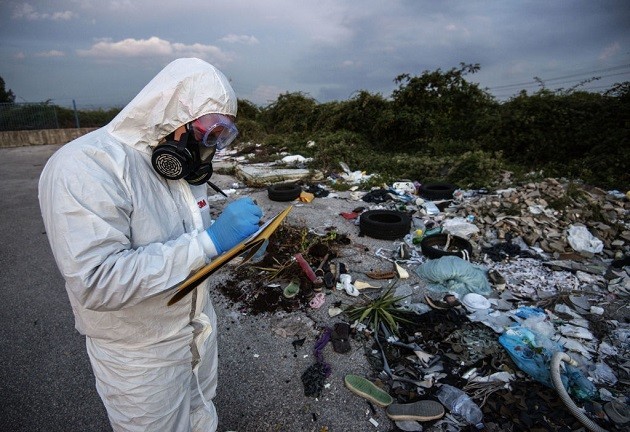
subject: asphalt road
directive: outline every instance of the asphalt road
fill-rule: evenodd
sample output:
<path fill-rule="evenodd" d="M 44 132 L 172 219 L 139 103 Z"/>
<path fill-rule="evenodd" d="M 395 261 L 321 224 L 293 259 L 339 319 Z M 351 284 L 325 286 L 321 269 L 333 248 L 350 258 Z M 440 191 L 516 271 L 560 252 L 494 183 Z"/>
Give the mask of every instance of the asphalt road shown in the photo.
<path fill-rule="evenodd" d="M 94 387 L 94 379 L 85 349 L 85 339 L 74 330 L 74 320 L 61 277 L 54 262 L 45 232 L 37 198 L 37 182 L 44 163 L 59 146 L 40 146 L 0 149 L 0 200 L 0 231 L 3 237 L 0 248 L 1 285 L 2 295 L 0 308 L 0 431 L 111 431 L 107 416 Z"/>
<path fill-rule="evenodd" d="M 0 431 L 54 432 L 111 431 L 105 410 L 96 392 L 83 337 L 74 329 L 74 321 L 62 278 L 56 268 L 44 230 L 37 198 L 38 177 L 46 161 L 60 146 L 36 146 L 0 149 L 0 231 L 2 235 L 0 254 L 2 300 L 0 306 Z M 352 340 L 352 351 L 346 354 L 335 353 L 329 345 L 324 352 L 325 360 L 332 365 L 332 372 L 321 398 L 305 397 L 301 375 L 314 361 L 312 348 L 316 339 L 316 328 L 333 324 L 325 308 L 307 313 L 292 313 L 288 318 L 301 320 L 310 330 L 303 330 L 299 336 L 308 338 L 302 347 L 293 347 L 294 336 L 281 338 L 271 330 L 282 316 L 253 316 L 240 312 L 218 293 L 212 292 L 219 321 L 219 388 L 215 403 L 219 411 L 219 431 L 318 431 L 322 430 L 351 432 L 392 430 L 393 425 L 379 407 L 374 412 L 364 400 L 350 393 L 343 385 L 343 378 L 347 373 L 367 375 L 371 370 L 360 342 Z M 294 209 L 288 220 L 311 227 L 326 226 L 342 211 L 350 211 L 352 204 L 341 200 L 317 200 L 310 204 Z M 270 202 L 264 190 L 252 193 L 268 215 L 277 213 L 287 203 Z M 379 264 L 357 254 L 355 249 L 345 259 L 351 267 L 372 269 Z M 379 246 L 391 247 L 391 243 L 364 239 L 373 249 Z M 330 292 L 327 301 L 347 300 L 342 293 Z M 232 178 L 217 176 L 217 182 L 228 188 Z M 217 282 L 229 276 L 229 270 L 217 276 Z M 353 232 L 357 228 L 348 223 L 345 228 Z"/>

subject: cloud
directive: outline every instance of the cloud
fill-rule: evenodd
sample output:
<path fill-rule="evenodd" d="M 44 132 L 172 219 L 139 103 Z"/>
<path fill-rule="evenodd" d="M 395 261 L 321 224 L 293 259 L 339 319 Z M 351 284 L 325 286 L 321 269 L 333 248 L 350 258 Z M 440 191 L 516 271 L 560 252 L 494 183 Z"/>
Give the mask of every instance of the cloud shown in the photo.
<path fill-rule="evenodd" d="M 244 35 L 229 34 L 220 39 L 222 42 L 242 44 L 249 45 L 255 45 L 260 43 L 256 37 L 252 36 Z"/>
<path fill-rule="evenodd" d="M 249 95 L 250 100 L 256 103 L 267 104 L 275 100 L 281 94 L 287 91 L 286 89 L 281 89 L 280 87 L 269 85 L 261 85 L 254 89 L 254 90 L 250 96 Z"/>
<path fill-rule="evenodd" d="M 211 45 L 206 45 L 197 43 L 188 45 L 181 43 L 174 43 L 154 36 L 147 39 L 136 39 L 130 38 L 115 42 L 110 40 L 102 40 L 94 44 L 90 49 L 84 50 L 77 50 L 78 55 L 84 57 L 95 57 L 101 59 L 114 59 L 122 57 L 129 58 L 168 57 L 181 57 L 192 56 L 214 61 L 220 64 L 227 63 L 232 61 L 232 55 L 223 51 L 218 47 Z"/>
<path fill-rule="evenodd" d="M 20 51 L 14 55 L 14 58 L 18 60 L 22 60 L 26 58 L 26 54 L 25 56 L 24 52 Z"/>
<path fill-rule="evenodd" d="M 55 50 L 49 50 L 51 51 L 39 52 L 34 54 L 34 56 L 39 57 L 64 57 L 65 53 L 61 51 Z"/>
<path fill-rule="evenodd" d="M 620 44 L 616 42 L 606 47 L 601 53 L 599 57 L 600 60 L 607 60 L 614 56 L 618 53 L 621 48 Z"/>
<path fill-rule="evenodd" d="M 48 20 L 57 21 L 67 21 L 78 16 L 74 12 L 70 11 L 47 13 L 41 13 L 36 11 L 34 7 L 27 3 L 24 3 L 15 7 L 12 17 L 14 19 L 24 19 L 28 21 Z"/>

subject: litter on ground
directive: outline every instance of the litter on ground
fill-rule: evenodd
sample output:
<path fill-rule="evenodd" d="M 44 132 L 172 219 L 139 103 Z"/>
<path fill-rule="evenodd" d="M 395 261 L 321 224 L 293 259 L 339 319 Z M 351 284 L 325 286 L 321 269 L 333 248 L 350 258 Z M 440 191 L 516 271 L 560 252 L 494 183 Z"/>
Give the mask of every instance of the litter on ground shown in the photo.
<path fill-rule="evenodd" d="M 299 349 L 312 350 L 314 361 L 303 373 L 304 397 L 322 398 L 338 384 L 329 382 L 336 358 L 361 352 L 369 366 L 345 377 L 344 389 L 383 410 L 385 416 L 368 419 L 376 429 L 388 417 L 399 430 L 449 431 L 482 429 L 523 431 L 624 430 L 630 420 L 630 308 L 630 197 L 584 186 L 577 198 L 567 197 L 567 185 L 554 178 L 493 192 L 453 189 L 449 197 L 432 200 L 419 196 L 419 183 L 406 180 L 365 191 L 334 192 L 321 183 L 310 183 L 302 178 L 302 189 L 312 191 L 305 208 L 322 200 L 337 200 L 343 210 L 321 215 L 323 223 L 314 229 L 294 219 L 284 223 L 271 238 L 264 257 L 255 264 L 233 268 L 237 275 L 217 289 L 243 313 L 269 315 L 274 333 Z M 370 210 L 400 212 L 410 219 L 409 229 L 396 238 L 373 237 L 368 244 L 360 228 L 361 215 Z M 356 184 L 370 176 L 344 165 L 336 180 Z M 443 235 L 444 243 L 433 243 L 430 257 L 420 244 L 432 236 Z M 401 220 L 379 219 L 384 231 Z M 297 336 L 305 338 L 300 345 L 290 341 Z M 290 161 L 305 162 L 294 156 Z"/>

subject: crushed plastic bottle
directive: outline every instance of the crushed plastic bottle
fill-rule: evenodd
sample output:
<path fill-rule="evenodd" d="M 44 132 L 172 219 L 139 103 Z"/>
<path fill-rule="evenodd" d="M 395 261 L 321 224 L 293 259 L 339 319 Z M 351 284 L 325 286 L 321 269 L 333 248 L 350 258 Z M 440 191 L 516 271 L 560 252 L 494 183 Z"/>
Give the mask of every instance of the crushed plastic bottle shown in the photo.
<path fill-rule="evenodd" d="M 483 414 L 480 408 L 465 392 L 458 388 L 445 384 L 443 384 L 437 393 L 437 397 L 442 404 L 454 414 L 458 415 L 469 424 L 473 425 L 478 429 L 483 429 Z"/>

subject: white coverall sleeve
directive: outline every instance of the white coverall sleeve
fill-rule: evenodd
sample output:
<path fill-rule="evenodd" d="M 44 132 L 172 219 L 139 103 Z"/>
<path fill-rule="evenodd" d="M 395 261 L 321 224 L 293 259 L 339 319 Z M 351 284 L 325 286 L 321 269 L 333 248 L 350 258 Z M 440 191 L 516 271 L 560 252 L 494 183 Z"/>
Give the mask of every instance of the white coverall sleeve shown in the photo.
<path fill-rule="evenodd" d="M 192 272 L 205 264 L 206 254 L 198 232 L 191 227 L 184 227 L 182 219 L 166 215 L 160 219 L 159 212 L 164 208 L 156 202 L 170 199 L 156 191 L 154 196 L 136 196 L 147 192 L 129 188 L 129 159 L 110 154 L 102 149 L 92 149 L 88 152 L 74 152 L 62 162 L 57 157 L 53 167 L 45 169 L 40 180 L 40 205 L 53 253 L 70 292 L 84 308 L 99 311 L 117 310 L 131 306 L 167 290 L 183 280 Z M 147 219 L 133 233 L 131 219 L 134 212 L 148 214 Z M 143 208 L 133 208 L 140 202 L 155 209 L 147 211 Z M 139 237 L 146 242 L 143 246 L 132 247 Z M 136 176 L 156 175 L 149 172 L 132 172 Z"/>

